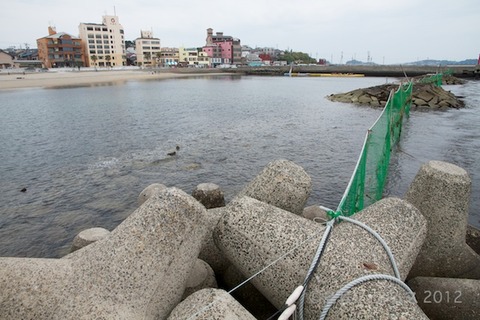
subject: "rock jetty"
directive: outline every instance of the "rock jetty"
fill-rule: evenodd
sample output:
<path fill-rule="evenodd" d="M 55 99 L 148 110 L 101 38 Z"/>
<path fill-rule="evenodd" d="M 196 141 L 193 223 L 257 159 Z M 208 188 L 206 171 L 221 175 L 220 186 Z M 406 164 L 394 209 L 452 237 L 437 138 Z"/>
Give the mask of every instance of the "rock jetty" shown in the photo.
<path fill-rule="evenodd" d="M 464 107 L 464 103 L 461 99 L 450 92 L 443 89 L 432 84 L 422 83 L 416 78 L 413 85 L 411 110 L 419 109 L 446 110 L 452 108 L 458 109 Z M 390 83 L 382 85 L 370 87 L 362 89 L 357 89 L 346 93 L 332 94 L 326 97 L 330 100 L 338 102 L 351 103 L 373 107 L 384 107 L 392 90 L 398 90 L 399 84 Z M 462 83 L 460 79 L 456 80 L 452 77 L 447 77 L 445 84 L 455 84 Z"/>
<path fill-rule="evenodd" d="M 466 218 L 471 182 L 467 172 L 452 164 L 432 160 L 422 166 L 404 199 L 386 197 L 351 217 L 356 221 L 324 221 L 325 213 L 305 205 L 311 190 L 311 179 L 301 167 L 291 161 L 278 160 L 270 163 L 228 205 L 207 209 L 213 198 L 223 199 L 223 192 L 215 185 L 200 185 L 193 193 L 202 192 L 198 200 L 178 189 L 156 184 L 146 188 L 139 196 L 139 208 L 111 232 L 96 228 L 80 234 L 77 250 L 60 259 L 0 258 L 0 319 L 212 319 L 265 319 L 297 307 L 305 319 L 319 319 L 321 314 L 329 319 L 425 319 L 447 315 L 451 319 L 479 319 L 479 257 L 465 242 Z M 309 273 L 307 289 L 300 299 L 290 302 L 289 296 L 303 283 Z M 368 231 L 368 226 L 382 238 L 381 242 Z M 311 264 L 315 256 L 320 256 L 318 263 Z M 326 238 L 324 250 L 320 251 L 322 240 Z"/>

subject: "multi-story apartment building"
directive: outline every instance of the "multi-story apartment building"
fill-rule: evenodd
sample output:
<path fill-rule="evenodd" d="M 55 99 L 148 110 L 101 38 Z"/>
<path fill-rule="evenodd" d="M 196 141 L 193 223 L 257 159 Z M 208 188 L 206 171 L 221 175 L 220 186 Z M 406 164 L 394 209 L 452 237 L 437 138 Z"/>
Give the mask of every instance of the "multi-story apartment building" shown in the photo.
<path fill-rule="evenodd" d="M 188 48 L 180 47 L 179 50 L 179 65 L 184 66 L 194 66 L 199 63 L 198 62 L 198 49 L 196 48 Z"/>
<path fill-rule="evenodd" d="M 122 26 L 119 22 L 118 16 L 112 15 L 114 16 L 104 15 L 102 24 L 90 23 L 80 23 L 79 28 L 80 37 L 83 41 L 84 45 L 84 50 L 88 67 L 89 66 L 119 66 L 126 65 L 126 56 L 125 47 L 124 30 Z"/>
<path fill-rule="evenodd" d="M 217 32 L 214 36 L 212 28 L 208 28 L 207 31 L 206 45 L 203 47 L 203 51 L 207 53 L 212 59 L 216 59 L 214 64 L 216 64 L 218 58 L 221 58 L 221 64 L 241 64 L 241 48 L 240 39 L 234 38 L 230 36 L 223 35 L 223 32 Z"/>
<path fill-rule="evenodd" d="M 81 39 L 63 32 L 57 33 L 54 27 L 49 26 L 48 31 L 49 35 L 45 37 L 37 39 L 38 59 L 42 61 L 42 65 L 46 68 L 65 67 L 81 67 L 86 65 Z"/>
<path fill-rule="evenodd" d="M 203 51 L 199 48 L 187 48 L 179 47 L 179 65 L 186 67 L 200 67 L 205 68 L 211 66 L 210 58 L 207 53 Z"/>
<path fill-rule="evenodd" d="M 161 48 L 160 66 L 167 67 L 177 66 L 179 61 L 179 49 L 177 48 L 171 48 L 163 47 L 165 48 Z"/>
<path fill-rule="evenodd" d="M 150 66 L 159 65 L 161 60 L 161 55 L 160 38 L 153 38 L 153 33 L 150 31 L 141 31 L 141 37 L 136 39 L 135 41 L 137 60 L 137 65 Z"/>

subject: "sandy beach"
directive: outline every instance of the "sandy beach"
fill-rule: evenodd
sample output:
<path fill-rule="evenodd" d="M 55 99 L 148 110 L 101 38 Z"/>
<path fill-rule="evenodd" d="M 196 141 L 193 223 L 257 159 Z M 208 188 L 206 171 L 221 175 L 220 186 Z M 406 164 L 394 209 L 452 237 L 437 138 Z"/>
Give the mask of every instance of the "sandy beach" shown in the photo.
<path fill-rule="evenodd" d="M 225 75 L 226 73 L 219 72 L 215 70 L 187 70 L 180 72 L 172 72 L 166 71 L 156 72 L 140 70 L 102 71 L 96 71 L 92 70 L 86 71 L 59 71 L 24 73 L 14 73 L 8 74 L 8 71 L 4 70 L 0 73 L 0 90 L 10 89 L 33 88 L 47 88 L 77 86 L 82 86 L 94 84 L 111 83 L 120 83 L 128 81 L 162 79 L 197 76 L 202 74 L 217 75 Z"/>

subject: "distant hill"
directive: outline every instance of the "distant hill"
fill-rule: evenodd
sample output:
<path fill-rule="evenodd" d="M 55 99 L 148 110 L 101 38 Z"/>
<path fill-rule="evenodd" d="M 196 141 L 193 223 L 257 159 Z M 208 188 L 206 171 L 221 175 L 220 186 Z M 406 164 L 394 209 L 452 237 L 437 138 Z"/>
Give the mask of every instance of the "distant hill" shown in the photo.
<path fill-rule="evenodd" d="M 467 60 L 459 61 L 439 60 L 424 60 L 413 62 L 406 63 L 405 65 L 427 66 L 451 65 L 476 65 L 477 63 L 477 59 L 465 59 Z"/>
<path fill-rule="evenodd" d="M 435 60 L 429 59 L 431 60 L 424 60 L 412 62 L 404 63 L 404 65 L 423 66 L 434 66 L 455 65 L 476 65 L 477 63 L 477 59 L 468 59 L 461 61 L 439 60 Z M 378 65 L 370 61 L 369 63 L 361 61 L 355 60 L 351 60 L 344 63 L 347 65 Z"/>

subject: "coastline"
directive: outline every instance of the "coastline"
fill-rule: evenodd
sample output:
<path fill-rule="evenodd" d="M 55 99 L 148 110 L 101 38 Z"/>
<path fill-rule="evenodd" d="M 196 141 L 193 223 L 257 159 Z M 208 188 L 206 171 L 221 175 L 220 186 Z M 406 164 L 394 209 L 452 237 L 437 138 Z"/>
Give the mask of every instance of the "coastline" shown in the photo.
<path fill-rule="evenodd" d="M 129 81 L 153 80 L 166 79 L 195 76 L 200 75 L 226 75 L 228 74 L 217 70 L 197 70 L 187 69 L 179 72 L 168 70 L 155 71 L 137 70 L 118 70 L 96 71 L 92 70 L 84 71 L 66 71 L 50 72 L 14 73 L 8 74 L 4 69 L 0 74 L 0 90 L 8 90 L 32 88 L 45 88 L 66 87 L 108 83 L 123 83 Z"/>

